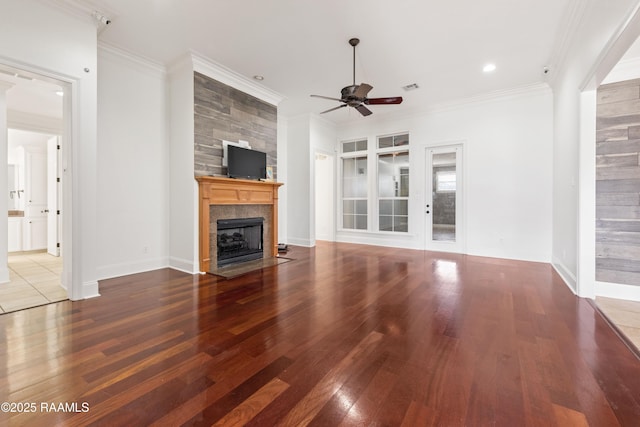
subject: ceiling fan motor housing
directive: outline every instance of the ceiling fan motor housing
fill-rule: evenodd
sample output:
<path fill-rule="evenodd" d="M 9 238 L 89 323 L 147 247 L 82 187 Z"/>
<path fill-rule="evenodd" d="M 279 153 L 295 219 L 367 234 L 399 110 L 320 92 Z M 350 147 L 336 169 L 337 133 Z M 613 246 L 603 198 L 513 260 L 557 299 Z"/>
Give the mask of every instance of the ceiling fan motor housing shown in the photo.
<path fill-rule="evenodd" d="M 359 85 L 349 85 L 351 86 L 344 87 L 341 91 L 341 100 L 346 103 L 350 106 L 356 106 L 362 103 L 365 100 L 362 98 L 357 98 L 354 94 Z"/>

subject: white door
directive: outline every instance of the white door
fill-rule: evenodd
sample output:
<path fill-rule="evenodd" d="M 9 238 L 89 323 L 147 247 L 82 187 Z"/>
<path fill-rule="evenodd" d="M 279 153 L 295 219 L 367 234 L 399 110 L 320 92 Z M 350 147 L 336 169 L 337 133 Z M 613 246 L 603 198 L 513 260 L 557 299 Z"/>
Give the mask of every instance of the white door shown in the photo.
<path fill-rule="evenodd" d="M 317 152 L 315 158 L 315 234 L 317 240 L 334 241 L 335 224 L 334 193 L 334 156 L 326 153 Z"/>
<path fill-rule="evenodd" d="M 48 140 L 47 145 L 47 227 L 47 252 L 54 256 L 60 256 L 59 239 L 59 181 L 58 167 L 59 163 L 59 151 L 58 147 L 59 141 L 58 137 L 53 137 Z"/>
<path fill-rule="evenodd" d="M 425 249 L 436 251 L 464 253 L 465 249 L 463 180 L 462 176 L 463 144 L 432 147 L 426 148 L 426 169 L 425 186 L 427 193 L 425 198 L 426 240 Z"/>

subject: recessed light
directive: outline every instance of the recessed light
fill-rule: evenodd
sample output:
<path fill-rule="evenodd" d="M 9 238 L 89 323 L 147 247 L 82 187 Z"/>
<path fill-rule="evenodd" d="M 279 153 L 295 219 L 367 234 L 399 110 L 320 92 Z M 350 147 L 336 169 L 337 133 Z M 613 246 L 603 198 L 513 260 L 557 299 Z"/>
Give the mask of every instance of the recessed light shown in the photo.
<path fill-rule="evenodd" d="M 483 68 L 483 72 L 488 73 L 492 72 L 496 70 L 496 65 L 492 63 L 488 63 L 490 64 L 486 64 Z"/>
<path fill-rule="evenodd" d="M 59 96 L 63 96 L 64 94 L 65 93 L 61 90 L 57 90 L 59 91 L 55 91 L 55 94 Z"/>
<path fill-rule="evenodd" d="M 261 75 L 254 75 L 254 77 L 252 77 L 256 80 L 261 81 L 265 80 L 263 79 L 265 78 Z"/>

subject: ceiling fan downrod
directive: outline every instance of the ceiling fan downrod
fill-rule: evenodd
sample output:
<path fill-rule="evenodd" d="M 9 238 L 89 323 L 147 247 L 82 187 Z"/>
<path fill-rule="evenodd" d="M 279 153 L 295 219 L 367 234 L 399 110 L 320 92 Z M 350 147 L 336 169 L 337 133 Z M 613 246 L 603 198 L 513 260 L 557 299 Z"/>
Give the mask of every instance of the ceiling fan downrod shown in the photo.
<path fill-rule="evenodd" d="M 355 86 L 355 70 L 356 52 L 356 47 L 359 43 L 361 41 L 357 38 L 352 38 L 349 40 L 349 44 L 353 47 L 353 85 Z"/>

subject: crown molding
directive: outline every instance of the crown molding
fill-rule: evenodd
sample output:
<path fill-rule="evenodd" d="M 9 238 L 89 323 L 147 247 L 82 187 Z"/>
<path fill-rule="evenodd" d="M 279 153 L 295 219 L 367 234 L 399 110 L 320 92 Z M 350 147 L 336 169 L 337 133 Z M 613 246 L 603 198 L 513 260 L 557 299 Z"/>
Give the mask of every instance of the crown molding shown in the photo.
<path fill-rule="evenodd" d="M 102 30 L 105 26 L 99 23 L 93 16 L 96 11 L 113 19 L 116 15 L 115 11 L 105 6 L 98 1 L 92 0 L 39 0 L 40 3 L 50 6 L 72 17 L 78 18 L 86 22 L 92 22 L 98 30 Z"/>
<path fill-rule="evenodd" d="M 162 63 L 140 55 L 136 54 L 112 44 L 107 43 L 103 41 L 98 41 L 98 54 L 106 55 L 125 60 L 141 67 L 146 70 L 149 70 L 157 73 L 163 76 L 167 73 L 167 69 Z"/>
<path fill-rule="evenodd" d="M 584 17 L 589 2 L 582 0 L 574 0 L 567 6 L 560 22 L 561 24 L 556 33 L 556 42 L 550 57 L 548 66 L 550 70 L 550 74 L 548 78 L 548 82 L 552 87 L 559 71 L 564 67 L 569 51 L 578 28 Z"/>
<path fill-rule="evenodd" d="M 59 135 L 63 133 L 63 119 L 46 116 L 27 113 L 15 110 L 7 110 L 7 127 L 9 128 L 35 132 L 40 133 L 54 135 Z"/>
<path fill-rule="evenodd" d="M 190 51 L 194 71 L 201 73 L 220 82 L 246 93 L 270 104 L 276 106 L 286 97 L 274 91 L 256 83 L 252 80 L 216 62 L 209 59 L 194 51 Z"/>
<path fill-rule="evenodd" d="M 549 85 L 545 83 L 535 83 L 504 90 L 500 90 L 458 99 L 423 107 L 391 113 L 387 113 L 383 116 L 378 118 L 379 123 L 410 119 L 426 115 L 430 115 L 458 110 L 464 108 L 479 106 L 490 103 L 506 101 L 518 98 L 553 94 Z M 362 122 L 359 117 L 354 120 L 339 123 L 338 127 L 343 129 Z"/>

